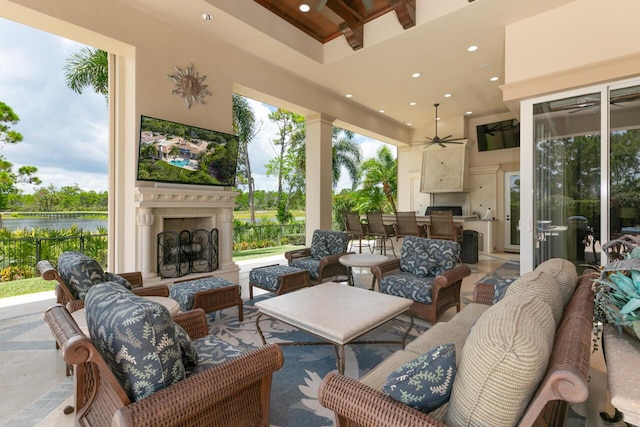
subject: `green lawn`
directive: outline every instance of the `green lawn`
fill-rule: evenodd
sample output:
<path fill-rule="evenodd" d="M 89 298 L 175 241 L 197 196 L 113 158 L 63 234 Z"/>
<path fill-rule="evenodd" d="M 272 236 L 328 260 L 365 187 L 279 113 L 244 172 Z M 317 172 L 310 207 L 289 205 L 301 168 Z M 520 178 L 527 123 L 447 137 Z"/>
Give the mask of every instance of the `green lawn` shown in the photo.
<path fill-rule="evenodd" d="M 52 290 L 55 288 L 56 281 L 47 281 L 39 277 L 34 278 L 4 282 L 0 282 L 0 298 L 27 294 Z"/>

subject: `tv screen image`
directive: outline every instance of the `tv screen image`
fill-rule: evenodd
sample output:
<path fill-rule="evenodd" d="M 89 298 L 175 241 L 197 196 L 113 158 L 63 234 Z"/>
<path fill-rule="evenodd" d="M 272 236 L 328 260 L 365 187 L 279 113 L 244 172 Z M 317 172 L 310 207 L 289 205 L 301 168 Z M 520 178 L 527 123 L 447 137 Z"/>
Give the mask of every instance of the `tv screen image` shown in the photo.
<path fill-rule="evenodd" d="M 143 181 L 220 186 L 235 186 L 236 170 L 238 154 L 238 141 L 237 136 L 221 132 L 142 115 L 140 122 L 139 152 L 137 174 L 137 179 Z"/>
<path fill-rule="evenodd" d="M 477 139 L 479 151 L 488 151 L 502 149 L 520 147 L 520 122 L 516 119 L 511 119 L 477 126 Z"/>

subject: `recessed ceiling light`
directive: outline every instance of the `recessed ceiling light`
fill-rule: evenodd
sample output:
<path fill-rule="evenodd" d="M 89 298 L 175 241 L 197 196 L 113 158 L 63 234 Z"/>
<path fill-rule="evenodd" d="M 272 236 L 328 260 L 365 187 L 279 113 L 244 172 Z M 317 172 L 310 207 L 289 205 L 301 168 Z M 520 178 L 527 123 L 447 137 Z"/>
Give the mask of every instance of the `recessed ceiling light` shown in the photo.
<path fill-rule="evenodd" d="M 494 76 L 490 78 L 490 81 L 494 82 L 495 81 L 499 80 L 499 78 L 500 77 Z"/>
<path fill-rule="evenodd" d="M 452 96 L 452 95 L 451 93 L 447 93 L 443 96 L 446 98 L 448 98 Z"/>
<path fill-rule="evenodd" d="M 420 77 L 421 74 L 417 72 L 415 73 L 413 73 L 412 76 L 413 78 L 417 78 Z"/>
<path fill-rule="evenodd" d="M 478 46 L 474 45 L 472 45 L 467 48 L 467 49 L 469 52 L 473 52 L 477 50 L 478 48 Z"/>
<path fill-rule="evenodd" d="M 441 119 L 438 117 L 436 117 L 436 120 L 438 121 Z"/>
<path fill-rule="evenodd" d="M 411 106 L 415 106 L 416 104 L 416 102 L 410 102 L 409 106 L 410 105 Z"/>
<path fill-rule="evenodd" d="M 412 126 L 412 123 L 407 123 L 406 122 L 407 126 Z"/>
<path fill-rule="evenodd" d="M 385 110 L 384 109 L 380 109 L 379 112 L 380 113 L 385 113 Z"/>
<path fill-rule="evenodd" d="M 347 98 L 352 98 L 353 95 L 349 93 L 345 95 Z"/>
<path fill-rule="evenodd" d="M 468 111 L 464 114 L 469 115 L 470 115 L 474 112 L 471 111 Z"/>
<path fill-rule="evenodd" d="M 205 12 L 201 14 L 201 18 L 205 21 L 212 21 L 213 19 L 213 18 L 212 14 Z"/>
<path fill-rule="evenodd" d="M 491 64 L 489 63 L 484 63 L 480 65 L 480 68 L 483 69 L 487 69 L 491 67 Z"/>
<path fill-rule="evenodd" d="M 308 4 L 304 3 L 299 6 L 299 10 L 304 13 L 309 12 L 310 10 L 310 6 Z"/>

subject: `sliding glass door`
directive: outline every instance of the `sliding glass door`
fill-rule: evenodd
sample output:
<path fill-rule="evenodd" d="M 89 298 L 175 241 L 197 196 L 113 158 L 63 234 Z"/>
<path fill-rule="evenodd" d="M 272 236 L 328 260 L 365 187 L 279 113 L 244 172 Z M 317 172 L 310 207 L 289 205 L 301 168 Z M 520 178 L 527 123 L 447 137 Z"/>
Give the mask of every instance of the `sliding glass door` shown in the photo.
<path fill-rule="evenodd" d="M 521 167 L 531 175 L 522 178 L 523 194 L 532 194 L 532 200 L 521 203 L 521 214 L 527 225 L 521 232 L 522 245 L 529 245 L 528 255 L 530 269 L 550 258 L 563 257 L 579 265 L 600 263 L 600 243 L 623 234 L 640 234 L 640 87 L 635 80 L 635 84 L 605 85 L 582 91 L 572 91 L 565 94 L 522 103 L 522 134 Z"/>

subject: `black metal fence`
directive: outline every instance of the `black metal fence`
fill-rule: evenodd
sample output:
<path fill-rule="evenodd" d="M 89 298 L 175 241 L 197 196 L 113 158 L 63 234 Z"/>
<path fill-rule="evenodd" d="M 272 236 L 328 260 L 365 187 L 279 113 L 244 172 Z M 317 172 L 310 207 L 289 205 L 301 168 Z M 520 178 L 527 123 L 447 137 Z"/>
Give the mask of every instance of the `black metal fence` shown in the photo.
<path fill-rule="evenodd" d="M 37 276 L 36 265 L 40 260 L 47 259 L 55 261 L 62 252 L 69 251 L 76 251 L 85 253 L 97 260 L 104 266 L 107 262 L 107 251 L 108 243 L 106 234 L 82 234 L 74 236 L 43 237 L 4 239 L 0 240 L 0 272 L 3 280 L 12 280 L 16 275 L 24 278 Z"/>
<path fill-rule="evenodd" d="M 107 266 L 107 251 L 108 245 L 107 234 L 82 234 L 69 236 L 16 238 L 0 240 L 0 275 L 3 280 L 12 280 L 17 277 L 25 278 L 37 276 L 36 265 L 39 261 L 45 259 L 55 261 L 62 252 L 69 251 L 76 251 L 85 253 L 97 260 L 102 265 Z M 305 245 L 305 222 L 289 224 L 251 224 L 234 226 L 234 251 L 238 251 L 292 244 Z"/>

